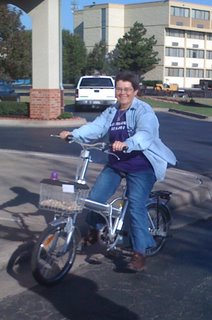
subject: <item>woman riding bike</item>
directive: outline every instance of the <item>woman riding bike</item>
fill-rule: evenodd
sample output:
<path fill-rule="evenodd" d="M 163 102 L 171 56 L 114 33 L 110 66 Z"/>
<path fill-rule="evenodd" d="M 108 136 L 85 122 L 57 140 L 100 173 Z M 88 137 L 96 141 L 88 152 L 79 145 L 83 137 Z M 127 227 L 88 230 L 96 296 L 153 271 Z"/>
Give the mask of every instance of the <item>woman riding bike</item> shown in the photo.
<path fill-rule="evenodd" d="M 118 158 L 109 155 L 107 163 L 98 177 L 89 195 L 89 199 L 104 203 L 115 193 L 119 185 L 124 174 L 127 185 L 127 195 L 129 202 L 128 213 L 130 238 L 132 244 L 133 254 L 131 260 L 128 264 L 128 269 L 135 271 L 141 271 L 145 269 L 146 264 L 145 253 L 147 249 L 154 246 L 154 240 L 149 231 L 146 206 L 146 202 L 155 182 L 164 179 L 168 163 L 175 165 L 176 159 L 172 151 L 164 145 L 159 136 L 159 125 L 158 120 L 151 106 L 136 97 L 139 89 L 139 83 L 137 75 L 131 72 L 125 71 L 118 74 L 115 80 L 115 86 L 117 103 L 109 107 L 99 116 L 92 122 L 72 131 L 62 131 L 59 136 L 65 140 L 69 134 L 77 139 L 88 143 L 94 140 L 101 139 L 108 133 L 113 153 L 117 154 Z M 89 240 L 94 242 L 97 238 L 99 228 L 102 222 L 99 216 L 90 211 L 87 218 L 90 228 Z M 122 151 L 126 148 L 126 152 Z"/>

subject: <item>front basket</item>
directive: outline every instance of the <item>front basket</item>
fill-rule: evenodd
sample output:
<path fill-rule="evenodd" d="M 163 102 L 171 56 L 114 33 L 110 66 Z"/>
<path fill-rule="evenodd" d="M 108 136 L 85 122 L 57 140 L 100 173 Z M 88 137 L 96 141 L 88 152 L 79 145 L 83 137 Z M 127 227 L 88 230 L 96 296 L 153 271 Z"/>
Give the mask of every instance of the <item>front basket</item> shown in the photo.
<path fill-rule="evenodd" d="M 87 185 L 83 185 L 72 181 L 66 182 L 57 180 L 43 179 L 40 184 L 40 191 L 39 208 L 44 210 L 53 211 L 56 213 L 70 213 L 76 211 L 81 211 L 84 205 L 84 202 L 88 195 L 89 189 Z"/>

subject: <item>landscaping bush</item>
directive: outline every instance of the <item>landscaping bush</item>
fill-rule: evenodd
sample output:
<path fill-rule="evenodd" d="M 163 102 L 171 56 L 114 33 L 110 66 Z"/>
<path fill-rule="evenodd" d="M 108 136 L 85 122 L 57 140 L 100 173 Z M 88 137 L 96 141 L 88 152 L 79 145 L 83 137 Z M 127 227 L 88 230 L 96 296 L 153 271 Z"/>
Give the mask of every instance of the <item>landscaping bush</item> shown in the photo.
<path fill-rule="evenodd" d="M 0 116 L 3 117 L 29 117 L 29 103 L 27 102 L 22 102 L 7 101 L 3 102 L 0 102 Z M 73 113 L 71 112 L 64 112 L 57 118 L 60 119 L 68 119 L 73 117 Z"/>
<path fill-rule="evenodd" d="M 4 102 L 0 102 L 0 116 L 23 116 L 28 117 L 29 115 L 29 103 L 23 102 L 6 101 Z"/>
<path fill-rule="evenodd" d="M 63 114 L 62 112 L 60 116 L 58 116 L 58 119 L 68 119 L 73 117 L 73 113 L 71 112 L 63 112 Z"/>
<path fill-rule="evenodd" d="M 194 105 L 195 104 L 197 103 L 195 101 L 192 97 L 189 102 L 189 103 Z"/>
<path fill-rule="evenodd" d="M 144 86 L 149 87 L 153 87 L 157 84 L 162 84 L 162 81 L 160 80 L 143 80 L 142 83 Z"/>

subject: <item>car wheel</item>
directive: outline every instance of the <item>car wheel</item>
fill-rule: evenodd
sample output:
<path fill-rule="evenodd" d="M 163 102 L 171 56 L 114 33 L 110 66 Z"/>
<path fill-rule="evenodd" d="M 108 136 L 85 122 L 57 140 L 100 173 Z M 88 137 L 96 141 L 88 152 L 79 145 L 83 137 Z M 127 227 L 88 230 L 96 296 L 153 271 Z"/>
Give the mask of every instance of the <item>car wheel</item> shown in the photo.
<path fill-rule="evenodd" d="M 182 99 L 188 99 L 189 98 L 188 94 L 184 94 L 182 97 L 184 98 Z"/>

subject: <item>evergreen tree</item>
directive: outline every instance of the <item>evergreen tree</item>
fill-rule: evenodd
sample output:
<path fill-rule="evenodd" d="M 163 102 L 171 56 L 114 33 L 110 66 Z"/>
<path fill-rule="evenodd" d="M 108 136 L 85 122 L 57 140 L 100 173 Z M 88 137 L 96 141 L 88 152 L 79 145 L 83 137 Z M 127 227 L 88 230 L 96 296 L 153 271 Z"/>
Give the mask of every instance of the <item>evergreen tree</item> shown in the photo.
<path fill-rule="evenodd" d="M 84 42 L 77 35 L 73 35 L 67 30 L 63 30 L 63 83 L 76 83 L 76 82 L 80 76 L 84 73 L 86 65 L 87 57 L 86 48 Z"/>
<path fill-rule="evenodd" d="M 8 5 L 0 5 L 0 78 L 11 80 L 22 78 L 31 78 L 32 70 L 32 54 L 31 35 L 31 31 L 26 31 L 21 23 L 20 18 L 22 13 L 21 10 L 17 10 L 17 9 Z"/>
<path fill-rule="evenodd" d="M 105 71 L 105 63 L 106 51 L 106 47 L 105 42 L 101 41 L 98 43 L 96 43 L 92 51 L 90 52 L 89 53 L 87 59 L 87 64 L 86 68 L 87 70 L 87 74 L 102 73 Z"/>
<path fill-rule="evenodd" d="M 159 61 L 158 57 L 157 59 L 158 52 L 154 51 L 154 47 L 157 42 L 154 36 L 149 37 L 151 38 L 146 38 L 146 30 L 142 23 L 135 22 L 133 26 L 123 37 L 119 39 L 117 44 L 114 50 L 109 54 L 109 58 L 116 72 L 123 70 L 130 70 L 136 72 L 140 76 L 153 69 Z"/>

